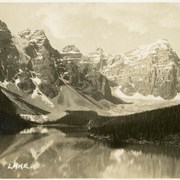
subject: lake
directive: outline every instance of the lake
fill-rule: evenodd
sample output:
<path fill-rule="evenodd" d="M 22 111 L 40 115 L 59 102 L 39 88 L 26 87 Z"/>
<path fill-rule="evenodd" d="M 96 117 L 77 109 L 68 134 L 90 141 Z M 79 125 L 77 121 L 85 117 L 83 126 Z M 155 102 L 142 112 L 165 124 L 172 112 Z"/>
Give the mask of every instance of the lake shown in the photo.
<path fill-rule="evenodd" d="M 1 135 L 0 138 L 1 145 L 0 146 L 0 178 L 180 178 L 180 150 L 179 146 L 148 143 L 129 143 L 122 145 L 120 143 L 118 147 L 113 147 L 109 140 L 104 137 L 95 137 L 84 128 L 72 127 L 62 127 L 53 128 L 43 127 L 32 128 L 24 131 L 16 135 Z"/>

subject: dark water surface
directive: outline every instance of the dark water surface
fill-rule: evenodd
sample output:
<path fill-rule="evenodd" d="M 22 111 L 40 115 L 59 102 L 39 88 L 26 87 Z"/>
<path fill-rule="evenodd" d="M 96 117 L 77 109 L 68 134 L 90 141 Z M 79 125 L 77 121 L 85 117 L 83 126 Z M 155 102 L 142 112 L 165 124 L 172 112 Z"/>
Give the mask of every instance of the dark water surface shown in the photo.
<path fill-rule="evenodd" d="M 66 178 L 64 177 L 73 178 L 149 178 L 180 178 L 180 150 L 178 147 L 172 146 L 149 144 L 131 144 L 120 146 L 117 148 L 112 148 L 107 141 L 100 138 L 97 140 L 90 138 L 91 134 L 87 133 L 87 130 L 82 128 L 66 128 L 52 129 L 39 127 L 35 129 L 31 129 L 34 133 L 25 132 L 17 135 L 4 135 L 0 136 L 0 178 Z M 26 164 L 29 169 L 25 168 L 21 169 L 8 169 L 8 165 L 18 164 Z"/>

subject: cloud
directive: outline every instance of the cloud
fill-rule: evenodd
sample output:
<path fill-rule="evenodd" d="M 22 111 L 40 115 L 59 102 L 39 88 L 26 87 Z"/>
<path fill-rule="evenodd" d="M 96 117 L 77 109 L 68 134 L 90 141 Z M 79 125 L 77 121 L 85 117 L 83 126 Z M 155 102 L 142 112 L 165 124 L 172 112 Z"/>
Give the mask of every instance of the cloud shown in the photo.
<path fill-rule="evenodd" d="M 143 44 L 152 42 L 160 38 L 166 38 L 172 41 L 176 40 L 175 36 L 178 34 L 180 27 L 179 18 L 180 20 L 180 4 L 162 3 L 57 3 L 53 4 L 43 4 L 37 8 L 37 13 L 33 12 L 34 16 L 33 19 L 37 19 L 38 25 L 39 26 L 47 31 L 48 36 L 52 38 L 53 43 L 58 47 L 61 48 L 65 45 L 70 44 L 76 44 L 81 50 L 88 51 L 98 45 L 102 46 L 108 50 L 110 49 L 116 52 L 128 50 Z"/>
<path fill-rule="evenodd" d="M 124 3 L 61 3 L 57 4 L 52 4 L 44 5 L 36 14 L 37 17 L 42 17 L 41 21 L 42 25 L 47 27 L 51 32 L 53 36 L 60 39 L 73 38 L 81 38 L 85 35 L 92 29 L 95 31 L 100 31 L 103 33 L 110 33 L 105 30 L 109 28 L 112 24 L 118 27 L 125 27 L 128 33 L 138 33 L 139 35 L 143 35 L 151 31 L 152 26 L 156 28 L 160 27 L 167 28 L 180 28 L 180 24 L 176 22 L 178 22 L 180 18 L 179 9 L 180 11 L 180 6 L 168 4 L 164 4 L 133 3 L 128 4 Z M 105 29 L 103 31 L 99 26 L 102 24 Z M 102 34 L 102 38 L 108 35 L 106 34 Z M 101 20 L 102 22 L 98 21 Z"/>
<path fill-rule="evenodd" d="M 113 2 L 108 8 L 106 4 L 104 6 L 98 7 L 96 11 L 94 16 L 97 17 L 101 17 L 107 20 L 107 21 L 110 25 L 113 23 L 117 25 L 118 26 L 125 26 L 123 27 L 127 28 L 128 32 L 131 33 L 135 32 L 141 34 L 147 33 L 149 29 L 148 28 L 148 24 L 146 20 L 146 17 L 145 12 L 141 11 L 144 9 L 137 6 L 133 6 L 130 4 L 121 4 L 113 5 Z"/>
<path fill-rule="evenodd" d="M 134 7 L 130 7 L 130 11 L 128 10 L 129 6 L 122 4 L 118 4 L 118 6 L 112 3 L 109 7 L 105 4 L 91 3 L 77 3 L 75 4 L 52 4 L 44 6 L 37 11 L 34 16 L 41 18 L 41 25 L 47 27 L 54 37 L 59 39 L 74 38 L 81 38 L 85 35 L 91 31 L 95 31 L 92 33 L 98 33 L 98 35 L 100 30 L 102 34 L 102 38 L 106 36 L 107 38 L 109 32 L 107 31 L 112 24 L 118 27 L 124 26 L 129 33 L 134 33 L 144 34 L 148 32 L 148 25 L 143 15 L 141 18 L 142 13 L 139 16 L 138 8 L 136 12 Z M 104 29 L 100 28 L 101 25 Z"/>
<path fill-rule="evenodd" d="M 70 38 L 82 38 L 83 36 L 80 31 L 79 32 L 76 26 L 73 26 L 73 18 L 75 19 L 78 13 L 77 14 L 78 9 L 73 9 L 69 6 L 67 6 L 65 5 L 64 7 L 60 5 L 47 5 L 49 6 L 45 6 L 38 11 L 35 15 L 37 17 L 41 18 L 41 24 L 42 26 L 46 26 L 55 38 L 61 39 Z"/>
<path fill-rule="evenodd" d="M 164 28 L 168 28 L 173 29 L 173 28 L 178 29 L 180 29 L 180 23 L 178 23 L 178 22 L 180 18 L 180 14 L 179 13 L 180 9 L 180 5 L 179 7 L 177 3 L 176 7 L 174 4 L 169 4 L 168 6 L 166 5 L 162 5 L 161 11 L 158 11 L 156 15 L 156 17 L 154 17 L 154 21 L 160 26 Z"/>
<path fill-rule="evenodd" d="M 135 32 L 143 35 L 143 34 L 147 33 L 151 31 L 151 27 L 153 26 L 156 28 L 162 27 L 165 28 L 172 28 L 170 29 L 176 28 L 180 29 L 180 23 L 178 23 L 178 22 L 180 18 L 180 4 L 160 3 L 123 3 L 115 4 L 111 3 L 113 4 L 106 4 L 102 6 L 98 7 L 95 13 L 95 16 L 100 17 L 102 17 L 107 20 L 109 24 L 114 23 L 118 24 L 117 25 L 126 27 L 129 33 L 131 33 Z"/>
<path fill-rule="evenodd" d="M 148 26 L 148 22 L 144 19 L 141 17 L 131 16 L 131 15 L 129 16 L 125 16 L 121 18 L 119 18 L 118 22 L 120 27 L 122 24 L 125 28 L 126 27 L 129 33 L 137 33 L 142 35 L 148 32 L 149 30 Z"/>
<path fill-rule="evenodd" d="M 148 27 L 145 22 L 144 23 L 141 19 L 139 20 L 129 21 L 123 22 L 123 25 L 127 27 L 129 32 L 136 32 L 142 34 L 144 34 L 148 32 Z"/>
<path fill-rule="evenodd" d="M 176 28 L 180 28 L 177 24 L 177 21 L 171 17 L 167 17 L 169 18 L 164 18 L 158 21 L 158 22 L 161 27 L 168 28 L 173 28 L 171 29 Z"/>

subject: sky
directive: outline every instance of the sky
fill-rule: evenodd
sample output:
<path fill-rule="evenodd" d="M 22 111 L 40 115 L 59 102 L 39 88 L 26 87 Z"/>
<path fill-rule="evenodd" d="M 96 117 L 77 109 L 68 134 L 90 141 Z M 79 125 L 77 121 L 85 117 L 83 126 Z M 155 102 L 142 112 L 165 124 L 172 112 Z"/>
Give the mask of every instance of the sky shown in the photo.
<path fill-rule="evenodd" d="M 63 47 L 73 44 L 77 46 L 83 54 L 87 54 L 100 47 L 107 53 L 116 54 L 123 54 L 123 53 L 136 48 L 140 46 L 155 42 L 159 39 L 168 39 L 171 45 L 180 57 L 180 3 L 111 3 L 68 3 L 64 3 L 0 3 L 0 19 L 6 23 L 11 32 L 15 34 L 25 29 L 29 28 L 33 30 L 40 29 L 44 30 L 52 46 L 60 51 L 61 51 Z"/>

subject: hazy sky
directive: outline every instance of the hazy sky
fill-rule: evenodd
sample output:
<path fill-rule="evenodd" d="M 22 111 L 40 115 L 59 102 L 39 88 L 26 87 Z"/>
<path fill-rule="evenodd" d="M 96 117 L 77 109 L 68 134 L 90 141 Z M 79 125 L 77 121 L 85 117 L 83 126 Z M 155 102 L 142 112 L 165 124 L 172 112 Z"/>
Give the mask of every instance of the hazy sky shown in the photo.
<path fill-rule="evenodd" d="M 75 44 L 84 54 L 94 50 L 98 47 L 102 47 L 106 53 L 120 54 L 144 44 L 148 44 L 162 38 L 168 39 L 174 49 L 180 57 L 180 3 L 23 3 L 4 3 L 0 3 L 0 19 L 4 21 L 12 32 L 16 33 L 29 27 L 33 30 L 38 29 L 43 29 L 50 41 L 53 47 L 60 50 L 65 46 L 71 44 Z"/>

